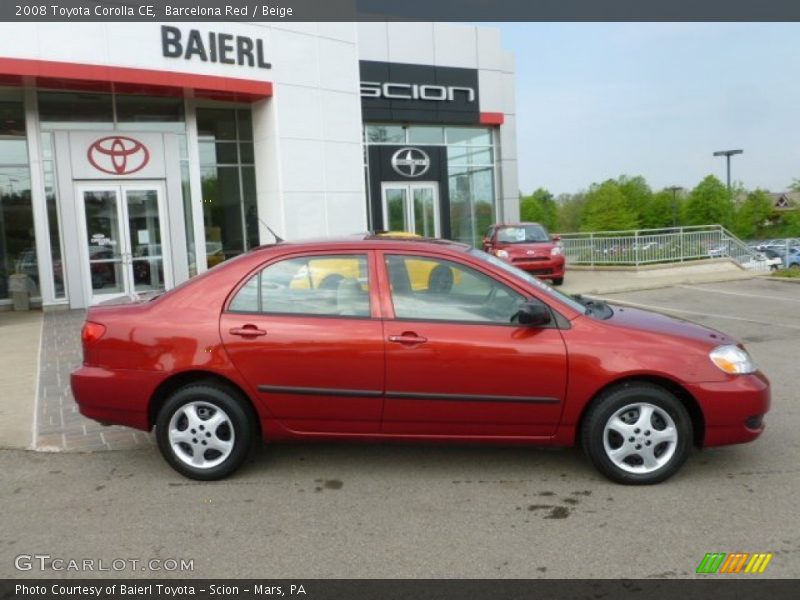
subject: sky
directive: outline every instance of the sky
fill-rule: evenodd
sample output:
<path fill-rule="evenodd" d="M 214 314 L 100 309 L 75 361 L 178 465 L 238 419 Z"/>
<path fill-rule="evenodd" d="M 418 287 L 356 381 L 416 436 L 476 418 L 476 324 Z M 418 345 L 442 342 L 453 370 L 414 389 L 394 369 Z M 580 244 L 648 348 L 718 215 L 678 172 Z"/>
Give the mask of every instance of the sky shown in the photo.
<path fill-rule="evenodd" d="M 622 175 L 643 176 L 655 191 L 674 184 L 690 189 L 711 173 L 725 182 L 725 158 L 711 156 L 715 150 L 744 149 L 744 153 L 731 159 L 732 180 L 749 189 L 785 190 L 800 173 L 800 23 L 500 23 L 504 47 L 515 54 L 517 95 L 516 99 L 519 182 L 523 194 L 542 186 L 555 194 L 585 191 L 591 184 Z"/>

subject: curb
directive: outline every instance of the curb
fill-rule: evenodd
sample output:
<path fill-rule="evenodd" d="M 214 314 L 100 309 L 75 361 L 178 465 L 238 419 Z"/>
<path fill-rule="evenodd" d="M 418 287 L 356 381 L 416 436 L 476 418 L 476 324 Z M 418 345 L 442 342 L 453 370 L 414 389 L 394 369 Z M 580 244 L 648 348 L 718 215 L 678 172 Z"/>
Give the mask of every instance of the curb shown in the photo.
<path fill-rule="evenodd" d="M 766 280 L 783 282 L 787 283 L 800 284 L 800 278 L 779 277 L 773 276 L 763 276 L 762 278 Z"/>

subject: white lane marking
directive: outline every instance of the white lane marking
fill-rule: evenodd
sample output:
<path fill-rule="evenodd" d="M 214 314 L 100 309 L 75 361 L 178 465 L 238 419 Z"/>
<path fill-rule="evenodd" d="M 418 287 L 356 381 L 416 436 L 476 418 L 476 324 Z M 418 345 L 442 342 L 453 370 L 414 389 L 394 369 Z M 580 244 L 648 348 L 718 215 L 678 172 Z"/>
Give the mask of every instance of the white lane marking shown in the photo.
<path fill-rule="evenodd" d="M 720 290 L 715 288 L 707 288 L 690 285 L 678 285 L 677 287 L 685 289 L 701 291 L 712 293 L 754 298 L 762 299 L 766 299 L 796 303 L 800 303 L 800 299 L 794 298 L 786 298 L 778 296 L 769 296 L 761 294 L 751 294 L 740 292 L 736 292 L 724 290 Z"/>
<path fill-rule="evenodd" d="M 597 296 L 590 296 L 610 303 L 615 304 L 659 312 L 665 312 L 723 319 L 732 320 L 789 329 L 800 330 L 800 325 L 793 325 L 782 323 L 777 323 L 728 315 L 707 313 L 682 309 L 676 309 L 667 307 L 650 305 Z"/>

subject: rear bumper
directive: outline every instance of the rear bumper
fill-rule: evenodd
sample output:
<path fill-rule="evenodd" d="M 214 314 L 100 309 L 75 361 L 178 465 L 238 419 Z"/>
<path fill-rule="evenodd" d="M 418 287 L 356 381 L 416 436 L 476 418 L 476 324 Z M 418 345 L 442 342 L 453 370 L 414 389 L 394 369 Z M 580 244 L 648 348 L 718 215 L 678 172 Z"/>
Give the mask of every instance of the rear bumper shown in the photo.
<path fill-rule="evenodd" d="M 111 370 L 100 367 L 83 366 L 72 372 L 70 379 L 73 395 L 79 407 L 80 413 L 88 418 L 107 424 L 122 425 L 146 431 L 150 429 L 148 414 L 148 403 L 154 392 L 163 379 L 163 374 L 158 372 L 126 370 Z"/>
<path fill-rule="evenodd" d="M 750 442 L 759 437 L 766 428 L 762 418 L 769 410 L 771 402 L 770 385 L 766 377 L 761 372 L 750 375 L 742 375 L 725 382 L 687 385 L 688 389 L 699 402 L 704 414 L 705 430 L 703 445 L 709 447 Z"/>

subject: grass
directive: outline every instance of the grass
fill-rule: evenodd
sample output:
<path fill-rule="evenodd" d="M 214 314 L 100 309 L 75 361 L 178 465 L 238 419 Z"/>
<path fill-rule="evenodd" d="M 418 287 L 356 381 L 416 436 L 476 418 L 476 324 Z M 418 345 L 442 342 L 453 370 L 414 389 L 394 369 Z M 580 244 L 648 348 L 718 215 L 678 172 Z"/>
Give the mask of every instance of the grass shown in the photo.
<path fill-rule="evenodd" d="M 788 269 L 781 269 L 772 273 L 772 276 L 790 278 L 800 278 L 800 268 L 790 268 Z"/>

